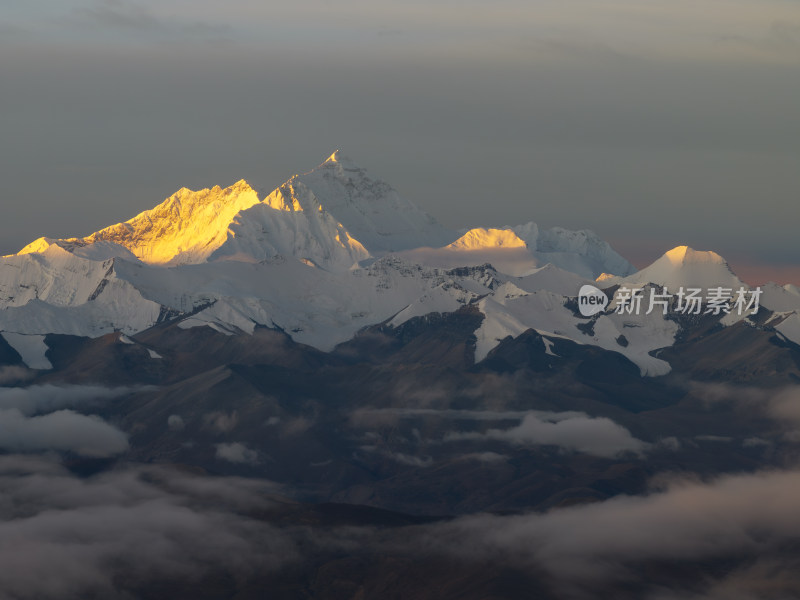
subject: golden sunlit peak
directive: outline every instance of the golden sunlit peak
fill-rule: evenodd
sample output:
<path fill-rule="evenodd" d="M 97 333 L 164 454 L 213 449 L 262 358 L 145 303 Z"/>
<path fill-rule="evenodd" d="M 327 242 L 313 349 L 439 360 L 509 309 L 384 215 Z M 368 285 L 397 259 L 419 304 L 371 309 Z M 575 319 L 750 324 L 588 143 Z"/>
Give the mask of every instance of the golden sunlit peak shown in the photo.
<path fill-rule="evenodd" d="M 240 179 L 229 188 L 237 189 L 254 190 L 253 186 L 245 179 Z"/>
<path fill-rule="evenodd" d="M 725 260 L 719 255 L 712 251 L 697 251 L 686 245 L 682 245 L 674 248 L 665 253 L 665 256 L 672 264 L 698 263 L 711 263 L 724 264 Z"/>
<path fill-rule="evenodd" d="M 511 230 L 507 229 L 481 228 L 476 228 L 469 231 L 460 238 L 448 246 L 449 249 L 462 250 L 472 250 L 492 248 L 515 248 L 526 247 L 526 243 Z"/>
<path fill-rule="evenodd" d="M 20 250 L 18 254 L 23 255 L 21 254 L 43 253 L 56 241 L 46 237 L 42 237 L 35 240 Z"/>
<path fill-rule="evenodd" d="M 666 252 L 664 255 L 674 262 L 682 262 L 687 252 L 690 248 L 686 245 L 682 245 L 674 248 Z"/>
<path fill-rule="evenodd" d="M 203 261 L 225 242 L 229 225 L 238 213 L 261 203 L 257 193 L 247 181 L 243 179 L 223 189 L 218 186 L 195 191 L 184 187 L 153 209 L 146 211 L 127 221 L 104 229 L 82 240 L 88 244 L 103 241 L 112 242 L 126 248 L 143 262 L 161 265 Z"/>
<path fill-rule="evenodd" d="M 358 166 L 346 155 L 339 149 L 336 149 L 325 161 L 322 166 L 333 166 L 348 169 L 358 169 Z"/>

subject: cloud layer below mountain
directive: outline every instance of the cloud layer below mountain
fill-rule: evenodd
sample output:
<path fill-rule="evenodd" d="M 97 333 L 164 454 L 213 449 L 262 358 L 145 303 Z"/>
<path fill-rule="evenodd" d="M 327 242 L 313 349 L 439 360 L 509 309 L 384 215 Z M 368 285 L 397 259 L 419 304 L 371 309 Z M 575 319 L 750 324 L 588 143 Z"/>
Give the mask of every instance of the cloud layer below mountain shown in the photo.
<path fill-rule="evenodd" d="M 800 472 L 791 470 L 722 477 L 708 482 L 686 479 L 662 480 L 648 495 L 616 498 L 602 502 L 541 513 L 506 516 L 476 515 L 437 524 L 394 527 L 352 526 L 315 529 L 270 523 L 269 512 L 287 503 L 274 495 L 282 490 L 269 482 L 249 479 L 204 477 L 161 467 L 132 467 L 84 479 L 72 475 L 51 456 L 0 456 L 0 559 L 5 568 L 0 571 L 0 597 L 14 598 L 103 596 L 109 598 L 126 598 L 169 581 L 180 590 L 198 589 L 211 573 L 246 586 L 290 566 L 313 577 L 312 556 L 393 556 L 404 563 L 420 565 L 443 559 L 469 565 L 498 565 L 524 573 L 559 598 L 580 599 L 596 597 L 597 591 L 625 590 L 646 599 L 762 600 L 792 597 L 800 591 L 799 560 L 792 549 L 800 530 L 795 511 L 800 499 Z"/>

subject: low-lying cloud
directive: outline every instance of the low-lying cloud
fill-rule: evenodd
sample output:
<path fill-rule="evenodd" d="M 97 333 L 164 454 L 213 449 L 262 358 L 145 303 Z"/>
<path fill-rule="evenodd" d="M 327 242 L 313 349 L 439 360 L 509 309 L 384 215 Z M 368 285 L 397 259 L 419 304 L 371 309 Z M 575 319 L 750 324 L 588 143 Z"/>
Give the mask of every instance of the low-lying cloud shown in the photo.
<path fill-rule="evenodd" d="M 800 590 L 800 571 L 793 570 L 800 560 L 791 550 L 800 534 L 797 507 L 800 503 L 800 471 L 779 471 L 723 477 L 709 483 L 681 480 L 672 481 L 664 489 L 648 496 L 618 497 L 592 505 L 519 516 L 472 516 L 428 530 L 430 547 L 471 560 L 499 559 L 513 565 L 542 567 L 569 598 L 592 598 L 595 586 L 617 580 L 651 589 L 640 597 L 659 599 L 687 598 L 743 599 L 796 597 Z M 682 564 L 733 558 L 740 567 L 724 569 L 722 577 L 687 578 L 657 583 L 648 579 L 658 571 L 641 572 L 641 564 L 659 565 L 669 561 Z M 693 586 L 697 596 L 686 593 Z"/>
<path fill-rule="evenodd" d="M 70 452 L 81 456 L 93 458 L 104 458 L 121 454 L 128 449 L 127 435 L 98 416 L 78 413 L 101 407 L 109 401 L 146 388 L 117 387 L 113 388 L 95 385 L 59 385 L 45 384 L 26 387 L 0 388 L 0 449 L 12 452 Z"/>
<path fill-rule="evenodd" d="M 249 448 L 241 443 L 236 442 L 232 443 L 221 443 L 216 445 L 216 458 L 237 464 L 248 464 L 253 465 L 259 463 L 259 455 L 257 451 Z"/>
<path fill-rule="evenodd" d="M 265 480 L 200 476 L 162 467 L 134 466 L 85 479 L 75 477 L 50 456 L 0 456 L 0 597 L 18 599 L 100 597 L 118 599 L 144 596 L 168 584 L 186 594 L 201 588 L 211 575 L 214 581 L 227 581 L 236 591 L 263 589 L 263 579 L 289 565 L 298 586 L 318 576 L 327 565 L 342 565 L 342 557 L 370 557 L 358 566 L 358 577 L 396 577 L 398 563 L 411 575 L 418 564 L 430 578 L 441 575 L 428 569 L 440 558 L 467 569 L 500 564 L 506 573 L 518 572 L 532 578 L 553 597 L 579 600 L 601 597 L 627 597 L 651 600 L 759 600 L 793 598 L 800 594 L 800 560 L 795 545 L 800 533 L 800 470 L 776 471 L 722 477 L 709 482 L 686 479 L 664 480 L 646 496 L 620 496 L 598 503 L 537 513 L 505 516 L 481 514 L 432 524 L 385 527 L 324 524 L 320 528 L 292 525 L 286 513 L 277 513 L 282 524 L 270 523 L 270 512 L 288 506 L 292 512 L 302 507 L 281 497 L 282 488 Z"/>
<path fill-rule="evenodd" d="M 26 367 L 14 365 L 0 367 L 0 386 L 14 384 L 18 385 L 26 382 L 32 379 L 36 376 L 36 372 Z"/>
<path fill-rule="evenodd" d="M 772 420 L 779 430 L 800 433 L 800 386 L 793 385 L 774 389 L 745 386 L 736 386 L 720 383 L 693 383 L 691 387 L 691 393 L 710 408 L 722 406 L 728 406 L 734 409 Z"/>
<path fill-rule="evenodd" d="M 64 408 L 93 408 L 113 399 L 128 395 L 134 392 L 149 389 L 144 387 L 137 388 L 125 387 L 108 387 L 96 385 L 60 385 L 45 384 L 26 387 L 0 388 L 0 409 L 16 409 L 26 416 L 54 411 Z"/>
<path fill-rule="evenodd" d="M 69 410 L 63 410 L 40 416 L 27 417 L 17 409 L 0 410 L 0 448 L 14 452 L 38 452 L 51 450 L 63 452 L 71 452 L 85 457 L 104 458 L 120 454 L 128 449 L 128 440 L 125 434 L 96 416 L 85 416 Z"/>
<path fill-rule="evenodd" d="M 628 430 L 606 417 L 592 417 L 584 413 L 570 411 L 561 413 L 531 412 L 524 417 L 519 425 L 506 429 L 493 428 L 483 433 L 477 432 L 451 432 L 445 436 L 445 441 L 472 440 L 495 440 L 517 445 L 553 445 L 568 451 L 581 452 L 601 457 L 612 458 L 627 452 L 642 454 L 650 445 L 632 436 Z"/>
<path fill-rule="evenodd" d="M 138 467 L 79 480 L 49 458 L 9 455 L 0 457 L 0 559 L 0 598 L 26 599 L 103 597 L 111 599 L 141 597 L 149 586 L 167 583 L 185 591 L 212 574 L 227 576 L 233 580 L 253 578 L 294 559 L 298 554 L 291 540 L 268 525 L 247 515 L 271 507 L 267 494 L 277 490 L 273 483 L 235 478 L 201 478 L 166 469 Z"/>

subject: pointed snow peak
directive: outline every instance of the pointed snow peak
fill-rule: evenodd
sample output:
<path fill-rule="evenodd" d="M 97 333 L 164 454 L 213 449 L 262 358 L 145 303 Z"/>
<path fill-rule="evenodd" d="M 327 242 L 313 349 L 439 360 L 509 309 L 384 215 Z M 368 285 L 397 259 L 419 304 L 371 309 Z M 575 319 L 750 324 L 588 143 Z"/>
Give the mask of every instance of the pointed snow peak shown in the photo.
<path fill-rule="evenodd" d="M 727 265 L 726 261 L 718 254 L 712 251 L 697 251 L 685 245 L 676 247 L 664 254 L 662 258 L 666 258 L 671 264 L 677 265 L 707 263 L 712 264 Z"/>
<path fill-rule="evenodd" d="M 255 192 L 255 188 L 245 179 L 240 179 L 228 188 L 227 189 L 234 191 L 246 192 L 250 191 Z"/>
<path fill-rule="evenodd" d="M 457 236 L 444 228 L 430 216 L 406 199 L 400 197 L 394 189 L 384 181 L 370 177 L 366 171 L 337 150 L 323 163 L 311 171 L 294 177 L 278 188 L 283 197 L 278 204 L 282 206 L 295 206 L 294 211 L 326 211 L 371 253 L 382 253 L 424 246 L 439 247 L 453 241 Z"/>
<path fill-rule="evenodd" d="M 17 255 L 40 253 L 44 252 L 57 241 L 46 237 L 40 237 L 27 245 L 18 252 Z"/>
<path fill-rule="evenodd" d="M 340 149 L 336 149 L 326 160 L 323 164 L 328 163 L 351 162 L 350 159 L 346 158 Z"/>
<path fill-rule="evenodd" d="M 674 248 L 663 255 L 649 266 L 628 277 L 609 280 L 603 283 L 623 283 L 640 285 L 651 283 L 674 289 L 691 287 L 705 289 L 719 286 L 737 288 L 744 285 L 732 271 L 726 261 L 719 254 L 709 251 L 697 251 L 685 245 Z"/>
<path fill-rule="evenodd" d="M 526 243 L 512 229 L 475 228 L 468 231 L 456 241 L 447 246 L 447 249 L 467 251 L 472 250 L 479 250 L 491 248 L 526 248 Z"/>
<path fill-rule="evenodd" d="M 348 171 L 364 172 L 364 170 L 355 163 L 351 158 L 347 156 L 339 149 L 337 149 L 318 167 L 311 172 L 313 172 L 319 169 L 324 169 L 328 171 L 335 171 L 339 177 L 346 177 L 345 172 Z"/>

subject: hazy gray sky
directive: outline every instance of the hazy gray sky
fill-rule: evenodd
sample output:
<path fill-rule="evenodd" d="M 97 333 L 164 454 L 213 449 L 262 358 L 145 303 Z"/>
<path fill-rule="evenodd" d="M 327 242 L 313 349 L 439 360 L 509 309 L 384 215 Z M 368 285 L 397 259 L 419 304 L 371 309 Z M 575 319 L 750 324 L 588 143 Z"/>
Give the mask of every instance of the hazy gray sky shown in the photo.
<path fill-rule="evenodd" d="M 12 253 L 36 237 L 82 235 L 150 208 L 180 187 L 226 186 L 243 177 L 271 190 L 295 172 L 312 169 L 337 147 L 451 227 L 535 222 L 594 230 L 639 264 L 680 243 L 715 250 L 743 269 L 765 263 L 792 270 L 800 264 L 800 4 L 797 0 L 502 0 L 482 2 L 446 0 L 387 2 L 368 0 L 261 2 L 194 0 L 126 1 L 0 0 L 0 176 L 2 183 L 1 253 Z"/>

